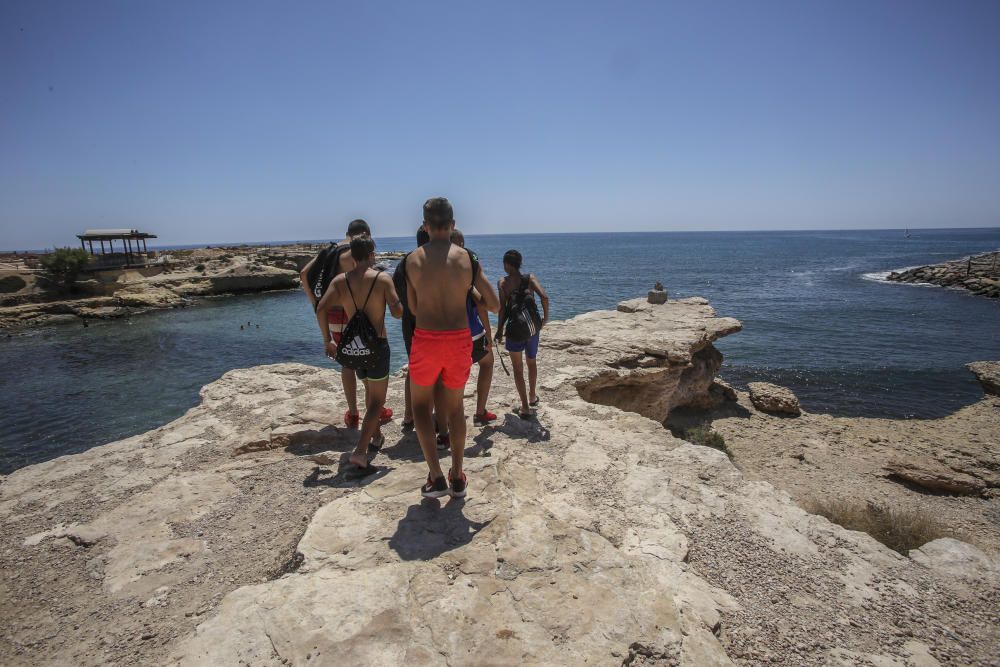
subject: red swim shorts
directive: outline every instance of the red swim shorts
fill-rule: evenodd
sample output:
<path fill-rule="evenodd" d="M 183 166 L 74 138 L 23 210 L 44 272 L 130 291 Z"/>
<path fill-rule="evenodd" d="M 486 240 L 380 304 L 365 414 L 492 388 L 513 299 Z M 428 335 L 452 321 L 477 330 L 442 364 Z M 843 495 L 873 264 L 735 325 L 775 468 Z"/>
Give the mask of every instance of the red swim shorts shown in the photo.
<path fill-rule="evenodd" d="M 333 306 L 328 312 L 328 320 L 332 339 L 335 344 L 339 345 L 343 330 L 348 320 L 345 310 L 339 306 Z"/>
<path fill-rule="evenodd" d="M 463 388 L 468 379 L 472 363 L 471 358 L 472 342 L 469 328 L 453 330 L 435 331 L 416 328 L 414 332 L 411 353 L 409 357 L 409 374 L 411 381 L 420 386 L 433 386 L 440 376 L 444 387 L 451 389 Z"/>

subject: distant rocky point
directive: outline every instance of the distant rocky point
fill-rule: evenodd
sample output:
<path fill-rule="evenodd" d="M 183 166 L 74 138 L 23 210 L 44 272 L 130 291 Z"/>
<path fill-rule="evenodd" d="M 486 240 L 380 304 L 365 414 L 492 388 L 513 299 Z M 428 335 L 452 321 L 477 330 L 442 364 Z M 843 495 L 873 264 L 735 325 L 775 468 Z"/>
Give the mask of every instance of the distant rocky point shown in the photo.
<path fill-rule="evenodd" d="M 0 327 L 44 325 L 88 319 L 115 319 L 153 310 L 185 306 L 198 297 L 293 289 L 299 286 L 299 272 L 326 244 L 293 244 L 276 246 L 259 246 L 213 247 L 155 252 L 155 261 L 142 267 L 101 270 L 81 274 L 76 283 L 77 293 L 69 296 L 46 280 L 43 274 L 24 265 L 0 262 Z M 393 260 L 403 256 L 401 252 L 376 253 L 379 260 Z"/>
<path fill-rule="evenodd" d="M 929 284 L 946 287 L 953 287 L 967 290 L 975 294 L 992 298 L 1000 298 L 1000 250 L 943 263 L 918 267 L 898 272 L 891 272 L 885 279 L 896 282 Z"/>

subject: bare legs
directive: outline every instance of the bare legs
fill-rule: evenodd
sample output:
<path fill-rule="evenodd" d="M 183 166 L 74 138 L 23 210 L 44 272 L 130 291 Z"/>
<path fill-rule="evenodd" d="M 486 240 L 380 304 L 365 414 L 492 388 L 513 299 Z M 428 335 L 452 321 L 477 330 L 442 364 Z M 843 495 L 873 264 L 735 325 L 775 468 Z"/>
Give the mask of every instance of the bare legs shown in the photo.
<path fill-rule="evenodd" d="M 521 403 L 521 407 L 519 411 L 519 415 L 524 415 L 530 413 L 524 377 L 524 373 L 523 352 L 510 352 L 509 354 L 512 364 L 512 368 L 515 384 Z"/>
<path fill-rule="evenodd" d="M 477 384 L 477 403 L 475 415 L 483 415 L 486 410 L 486 406 L 491 386 L 494 363 L 494 358 L 492 349 L 488 349 L 487 353 L 479 362 L 479 374 Z M 532 382 L 532 388 L 535 386 Z"/>
<path fill-rule="evenodd" d="M 463 399 L 464 387 L 456 389 L 441 388 L 436 392 L 434 386 L 422 386 L 411 382 L 411 401 L 416 430 L 421 449 L 428 465 L 431 478 L 435 479 L 445 476 L 439 462 L 431 413 L 436 393 L 440 394 L 439 417 L 444 419 L 451 430 L 451 462 L 452 477 L 459 478 L 462 474 L 466 430 Z"/>
<path fill-rule="evenodd" d="M 376 435 L 381 436 L 380 418 L 386 398 L 388 383 L 388 378 L 377 381 L 364 381 L 365 388 L 366 408 L 357 445 L 349 460 L 352 464 L 362 467 L 368 466 L 367 455 L 369 444 Z"/>
<path fill-rule="evenodd" d="M 536 359 L 529 357 L 526 358 L 526 363 L 528 370 L 529 398 L 529 405 L 537 400 L 536 386 L 537 374 L 537 368 Z"/>
<path fill-rule="evenodd" d="M 407 370 L 407 373 L 404 384 L 404 413 L 403 422 L 407 424 L 412 424 L 413 420 L 413 414 L 411 402 L 411 392 L 409 378 L 409 373 Z"/>
<path fill-rule="evenodd" d="M 342 368 L 341 373 L 341 378 L 345 396 L 350 414 L 354 415 L 358 414 L 357 397 L 357 379 L 354 369 Z"/>

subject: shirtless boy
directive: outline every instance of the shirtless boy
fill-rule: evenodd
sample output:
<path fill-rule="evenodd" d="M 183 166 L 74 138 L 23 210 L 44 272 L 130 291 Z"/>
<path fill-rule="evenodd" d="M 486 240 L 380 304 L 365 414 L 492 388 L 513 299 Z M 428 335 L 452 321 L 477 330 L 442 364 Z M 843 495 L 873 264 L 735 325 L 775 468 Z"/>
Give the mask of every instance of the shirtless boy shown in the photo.
<path fill-rule="evenodd" d="M 345 238 L 336 245 L 339 255 L 337 266 L 332 268 L 335 276 L 350 270 L 355 266 L 348 247 L 353 238 L 363 235 L 372 236 L 369 226 L 364 219 L 355 219 L 348 224 Z M 357 403 L 357 384 L 355 371 L 344 367 L 341 371 L 341 379 L 348 408 L 344 416 L 345 424 L 350 427 L 358 427 L 360 418 Z M 320 256 L 319 254 L 302 269 L 300 275 L 302 287 L 315 310 L 323 294 L 318 284 L 314 292 L 310 285 L 309 275 Z M 328 313 L 329 329 L 334 343 L 339 343 L 341 333 L 348 320 L 343 308 L 335 304 Z M 392 416 L 392 411 L 386 408 L 380 418 L 382 423 L 388 422 Z"/>
<path fill-rule="evenodd" d="M 377 451 L 385 441 L 380 426 L 380 417 L 385 403 L 390 367 L 390 351 L 385 328 L 385 311 L 387 304 L 393 317 L 400 318 L 403 312 L 402 305 L 390 277 L 381 271 L 371 268 L 375 261 L 375 244 L 369 235 L 354 237 L 350 243 L 350 252 L 355 265 L 349 272 L 338 274 L 317 306 L 317 318 L 323 334 L 327 355 L 335 358 L 338 345 L 330 339 L 328 313 L 335 306 L 343 307 L 348 323 L 358 309 L 362 309 L 378 334 L 378 341 L 374 349 L 375 365 L 368 370 L 354 371 L 365 384 L 366 408 L 357 445 L 349 459 L 351 463 L 363 468 L 367 467 L 369 445 Z"/>
<path fill-rule="evenodd" d="M 429 468 L 427 481 L 420 491 L 423 497 L 438 498 L 448 495 L 464 498 L 467 492 L 467 478 L 462 469 L 466 429 L 463 399 L 464 387 L 471 369 L 472 342 L 466 307 L 469 286 L 476 287 L 491 313 L 500 310 L 497 294 L 479 266 L 475 272 L 469 253 L 451 242 L 450 237 L 455 224 L 452 206 L 446 198 L 432 198 L 425 202 L 423 210 L 425 224 L 431 241 L 411 252 L 406 261 L 408 304 L 416 319 L 409 369 L 412 408 L 419 442 Z M 431 415 L 435 383 L 439 378 L 443 386 L 443 406 L 451 432 L 450 444 L 452 464 L 446 479 L 439 463 Z"/>

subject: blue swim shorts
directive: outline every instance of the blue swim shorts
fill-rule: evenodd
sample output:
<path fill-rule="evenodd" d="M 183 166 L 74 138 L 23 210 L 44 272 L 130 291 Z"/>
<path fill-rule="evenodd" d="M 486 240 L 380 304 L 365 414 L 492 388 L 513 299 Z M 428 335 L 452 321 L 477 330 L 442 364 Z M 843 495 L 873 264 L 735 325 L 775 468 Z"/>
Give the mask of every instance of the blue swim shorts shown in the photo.
<path fill-rule="evenodd" d="M 509 352 L 526 352 L 526 356 L 531 359 L 535 359 L 537 355 L 539 342 L 539 333 L 537 333 L 525 342 L 516 343 L 509 340 L 505 340 L 505 349 Z"/>

